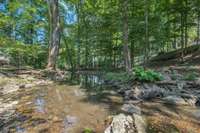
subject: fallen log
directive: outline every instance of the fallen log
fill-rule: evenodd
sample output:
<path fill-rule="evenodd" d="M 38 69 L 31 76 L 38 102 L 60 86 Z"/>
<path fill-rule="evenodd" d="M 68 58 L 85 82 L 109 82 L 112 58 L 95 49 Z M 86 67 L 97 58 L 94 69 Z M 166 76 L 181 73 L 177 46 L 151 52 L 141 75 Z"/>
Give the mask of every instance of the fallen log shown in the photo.
<path fill-rule="evenodd" d="M 164 61 L 173 59 L 180 58 L 182 54 L 182 51 L 184 51 L 184 56 L 195 53 L 198 51 L 199 51 L 200 47 L 200 45 L 192 45 L 194 46 L 189 46 L 189 47 L 182 49 L 184 50 L 180 49 L 166 53 L 161 54 L 156 56 L 152 58 L 150 62 L 153 61 Z"/>

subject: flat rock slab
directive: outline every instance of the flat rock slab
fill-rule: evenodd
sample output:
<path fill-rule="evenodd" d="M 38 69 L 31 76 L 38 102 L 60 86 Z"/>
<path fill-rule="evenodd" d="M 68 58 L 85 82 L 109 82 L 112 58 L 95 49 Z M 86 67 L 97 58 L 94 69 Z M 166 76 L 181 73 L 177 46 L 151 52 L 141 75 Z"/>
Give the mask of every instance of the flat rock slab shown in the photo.
<path fill-rule="evenodd" d="M 113 116 L 113 120 L 110 126 L 106 129 L 104 133 L 137 133 L 136 126 L 135 128 L 135 123 L 133 117 L 129 116 L 131 115 L 126 116 L 125 114 L 120 114 L 118 115 L 114 117 Z"/>

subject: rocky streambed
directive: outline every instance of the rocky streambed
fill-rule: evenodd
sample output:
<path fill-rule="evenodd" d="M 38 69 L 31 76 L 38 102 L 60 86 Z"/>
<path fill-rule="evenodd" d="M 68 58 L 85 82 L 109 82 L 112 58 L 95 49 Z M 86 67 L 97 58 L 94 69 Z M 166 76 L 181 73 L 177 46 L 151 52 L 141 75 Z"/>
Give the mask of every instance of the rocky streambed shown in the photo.
<path fill-rule="evenodd" d="M 108 84 L 115 87 L 122 96 L 124 100 L 124 104 L 121 108 L 122 113 L 113 117 L 113 120 L 109 127 L 106 129 L 106 133 L 199 133 L 200 131 L 200 103 L 200 79 L 198 78 L 192 81 L 184 80 L 183 75 L 176 73 L 177 79 L 172 79 L 172 73 L 168 68 L 167 73 L 162 73 L 165 77 L 164 81 L 160 81 L 152 83 L 145 83 L 134 81 L 130 81 L 126 83 L 126 84 L 114 81 L 107 81 Z M 173 74 L 174 77 L 174 71 Z"/>
<path fill-rule="evenodd" d="M 123 83 L 112 81 L 105 81 L 97 76 L 93 75 L 86 76 L 82 75 L 75 75 L 76 80 L 70 77 L 73 82 L 54 82 L 41 75 L 41 72 L 34 72 L 35 74 L 26 71 L 18 73 L 1 73 L 0 76 L 0 132 L 5 133 L 80 133 L 86 131 L 98 133 L 183 133 L 200 133 L 200 110 L 199 106 L 200 84 L 198 78 L 193 81 L 182 80 L 181 75 L 177 73 L 177 79 L 173 80 L 168 69 L 165 76 L 165 80 L 152 83 L 143 83 L 135 81 L 131 81 L 125 84 Z M 56 77 L 54 74 L 50 76 L 59 81 L 67 77 L 64 72 L 59 72 Z"/>

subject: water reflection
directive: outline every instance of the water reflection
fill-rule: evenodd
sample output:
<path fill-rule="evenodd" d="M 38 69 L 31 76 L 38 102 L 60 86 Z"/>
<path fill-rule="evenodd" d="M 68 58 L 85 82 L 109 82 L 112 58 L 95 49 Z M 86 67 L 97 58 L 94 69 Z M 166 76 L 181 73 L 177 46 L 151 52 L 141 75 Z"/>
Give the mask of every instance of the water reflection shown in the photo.
<path fill-rule="evenodd" d="M 45 113 L 45 100 L 41 97 L 39 97 L 35 99 L 35 107 L 37 112 L 41 113 Z"/>
<path fill-rule="evenodd" d="M 82 131 L 86 127 L 93 129 L 98 133 L 103 132 L 104 128 L 104 121 L 107 117 L 109 115 L 113 113 L 110 109 L 111 108 L 115 110 L 113 107 L 111 99 L 106 96 L 109 96 L 103 92 L 107 89 L 102 86 L 104 82 L 101 75 L 77 74 L 75 75 L 71 75 L 68 80 L 70 80 L 76 83 L 76 85 L 72 84 L 65 83 L 64 85 L 56 83 L 52 85 L 46 87 L 42 86 L 32 90 L 28 93 L 29 97 L 23 101 L 20 102 L 20 105 L 17 110 L 22 116 L 17 117 L 13 124 L 12 129 L 10 128 L 9 130 L 13 130 L 17 133 L 41 132 L 56 133 L 77 133 Z M 26 102 L 31 104 L 23 104 Z M 2 133 L 8 133 L 7 131 Z M 11 125 L 9 122 L 9 127 Z M 19 124 L 17 123 L 19 120 Z"/>
<path fill-rule="evenodd" d="M 20 126 L 17 126 L 16 129 L 16 133 L 27 133 L 25 129 Z"/>
<path fill-rule="evenodd" d="M 94 88 L 99 87 L 97 88 L 102 88 L 102 86 L 104 82 L 103 77 L 102 79 L 102 75 L 98 74 L 89 74 L 85 73 L 83 74 L 71 73 L 70 77 L 70 81 L 74 83 L 78 84 L 82 87 L 87 88 Z"/>
<path fill-rule="evenodd" d="M 68 115 L 69 116 L 66 116 L 63 122 L 64 126 L 64 130 L 65 132 L 70 128 L 74 126 L 75 126 L 78 121 L 77 117 Z"/>

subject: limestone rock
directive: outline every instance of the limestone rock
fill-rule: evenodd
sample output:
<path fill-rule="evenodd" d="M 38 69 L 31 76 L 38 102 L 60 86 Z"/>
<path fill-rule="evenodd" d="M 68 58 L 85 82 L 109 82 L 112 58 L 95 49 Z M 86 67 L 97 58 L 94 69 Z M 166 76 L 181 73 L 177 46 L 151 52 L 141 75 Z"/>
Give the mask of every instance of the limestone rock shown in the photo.
<path fill-rule="evenodd" d="M 120 114 L 118 115 L 114 117 L 113 116 L 113 120 L 110 126 L 106 129 L 104 133 L 137 133 L 136 126 L 135 128 L 135 123 L 133 117 L 129 115 L 127 116 L 124 114 Z"/>

